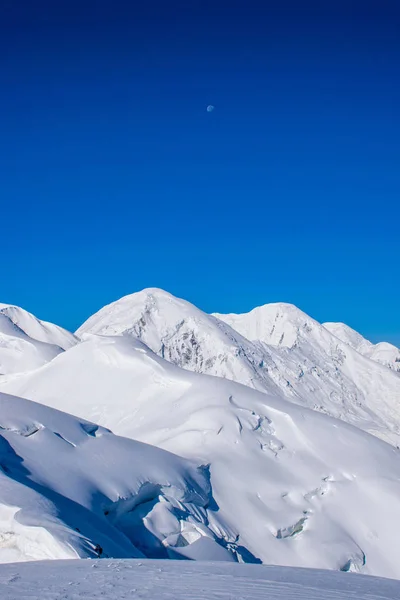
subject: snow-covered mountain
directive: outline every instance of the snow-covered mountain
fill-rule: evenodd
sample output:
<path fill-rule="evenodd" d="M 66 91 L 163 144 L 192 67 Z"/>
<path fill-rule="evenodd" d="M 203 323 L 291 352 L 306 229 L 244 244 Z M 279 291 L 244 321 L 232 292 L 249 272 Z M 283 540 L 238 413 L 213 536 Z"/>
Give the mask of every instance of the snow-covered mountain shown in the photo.
<path fill-rule="evenodd" d="M 283 395 L 287 399 L 351 423 L 400 447 L 400 375 L 362 355 L 319 323 L 292 305 L 279 303 L 266 305 L 243 315 L 208 315 L 189 303 L 159 289 L 148 289 L 141 292 L 127 296 L 103 308 L 89 319 L 77 332 L 78 337 L 87 332 L 104 335 L 119 335 L 123 333 L 141 340 L 160 356 L 179 366 L 193 371 L 227 378 L 267 393 Z"/>
<path fill-rule="evenodd" d="M 0 304 L 0 375 L 11 373 L 22 372 L 37 368 L 55 357 L 61 352 L 69 348 L 77 342 L 77 338 L 71 333 L 56 325 L 39 320 L 35 316 L 21 308 L 6 304 Z"/>
<path fill-rule="evenodd" d="M 204 537 L 205 527 L 227 551 L 245 561 L 259 560 L 273 564 L 348 570 L 399 578 L 400 539 L 393 530 L 400 517 L 400 454 L 398 450 L 361 430 L 317 412 L 225 379 L 190 372 L 171 364 L 129 334 L 117 337 L 86 334 L 80 343 L 34 372 L 4 378 L 3 388 L 50 406 L 65 410 L 110 428 L 116 433 L 157 446 L 193 461 L 198 465 L 209 465 L 212 500 L 208 504 L 201 531 L 188 533 L 185 542 Z M 116 502 L 121 492 L 104 470 L 100 480 L 115 491 L 112 501 Z M 73 458 L 77 451 L 66 442 L 58 441 Z M 152 503 L 140 513 L 147 521 L 149 509 L 153 520 Z M 199 506 L 190 514 L 204 514 Z M 55 461 L 58 450 L 52 447 L 51 451 Z M 62 431 L 61 436 L 70 439 L 70 434 Z M 108 453 L 100 452 L 100 463 Z M 95 443 L 108 438 L 104 433 Z M 44 417 L 35 417 L 41 424 Z M 58 423 L 52 430 L 60 431 Z"/>
<path fill-rule="evenodd" d="M 289 304 L 266 305 L 244 315 L 209 315 L 161 290 L 151 289 L 126 297 L 100 310 L 79 329 L 75 337 L 20 310 L 4 306 L 0 313 L 9 371 L 0 377 L 0 388 L 4 393 L 0 399 L 0 560 L 89 556 L 128 556 L 204 558 L 354 571 L 399 578 L 400 539 L 393 534 L 393 526 L 400 518 L 400 451 L 365 432 L 370 432 L 400 446 L 400 374 L 380 363 L 367 343 L 342 326 L 322 325 Z M 19 354 L 10 339 L 33 346 L 41 360 L 34 362 L 24 345 Z"/>
<path fill-rule="evenodd" d="M 205 313 L 187 301 L 178 298 L 160 289 L 150 288 L 123 298 L 105 307 L 91 317 L 77 330 L 76 335 L 81 336 L 85 333 L 114 336 L 124 333 L 142 341 L 161 357 L 183 368 L 196 372 L 218 376 L 237 381 L 261 391 L 278 392 L 279 390 L 270 377 L 267 368 L 263 368 L 265 353 L 261 351 L 236 331 L 221 321 Z"/>
<path fill-rule="evenodd" d="M 235 560 L 234 554 L 217 542 L 218 535 L 208 528 L 207 506 L 212 505 L 212 493 L 207 469 L 155 447 L 116 436 L 106 429 L 47 407 L 16 397 L 0 393 L 0 562 L 53 558 L 102 557 L 195 557 L 207 555 L 215 560 Z"/>
<path fill-rule="evenodd" d="M 383 366 L 365 351 L 365 345 L 359 344 L 361 350 L 347 338 L 343 341 L 337 334 L 339 329 L 322 325 L 291 304 L 274 303 L 259 307 L 245 314 L 215 315 L 255 344 L 272 354 L 280 375 L 287 378 L 287 387 L 281 387 L 283 393 L 290 399 L 358 426 L 396 445 L 400 445 L 400 377 L 398 373 Z M 270 370 L 271 375 L 276 382 L 276 370 Z"/>
<path fill-rule="evenodd" d="M 323 326 L 341 340 L 352 347 L 360 353 L 367 357 L 388 367 L 400 373 L 400 349 L 389 343 L 385 342 L 381 342 L 374 344 L 369 341 L 356 331 L 343 323 L 324 323 Z"/>

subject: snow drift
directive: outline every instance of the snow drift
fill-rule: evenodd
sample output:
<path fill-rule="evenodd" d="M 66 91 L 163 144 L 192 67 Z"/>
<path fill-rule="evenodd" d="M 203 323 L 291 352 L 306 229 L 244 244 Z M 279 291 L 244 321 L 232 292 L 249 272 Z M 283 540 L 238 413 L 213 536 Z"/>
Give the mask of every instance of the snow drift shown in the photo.
<path fill-rule="evenodd" d="M 16 397 L 0 393 L 0 562 L 43 559 L 110 556 L 124 558 L 142 556 L 165 557 L 187 555 L 196 558 L 203 547 L 190 544 L 204 536 L 205 550 L 215 559 L 234 560 L 234 555 L 218 543 L 216 535 L 208 529 L 207 508 L 212 502 L 208 470 L 160 449 L 135 441 L 114 436 L 109 430 L 50 408 Z"/>

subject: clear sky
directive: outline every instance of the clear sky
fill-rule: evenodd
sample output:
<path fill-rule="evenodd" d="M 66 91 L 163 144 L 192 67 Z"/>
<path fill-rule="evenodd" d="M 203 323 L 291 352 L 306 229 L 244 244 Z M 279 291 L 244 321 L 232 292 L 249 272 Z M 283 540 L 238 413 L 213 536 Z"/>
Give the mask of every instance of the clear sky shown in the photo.
<path fill-rule="evenodd" d="M 104 304 L 145 287 L 161 287 L 198 305 L 206 311 L 241 312 L 271 301 L 292 302 L 319 320 L 342 320 L 374 340 L 385 339 L 400 344 L 400 1 L 342 1 L 162 0 L 125 1 L 112 0 L 3 0 L 0 5 L 0 301 L 19 304 L 39 316 L 73 329 Z"/>

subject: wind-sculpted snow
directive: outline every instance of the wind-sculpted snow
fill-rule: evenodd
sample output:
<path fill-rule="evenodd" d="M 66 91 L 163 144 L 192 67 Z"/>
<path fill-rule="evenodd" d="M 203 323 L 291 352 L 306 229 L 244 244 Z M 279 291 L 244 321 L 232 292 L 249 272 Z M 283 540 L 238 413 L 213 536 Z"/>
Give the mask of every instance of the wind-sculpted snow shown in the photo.
<path fill-rule="evenodd" d="M 235 555 L 218 542 L 217 536 L 208 527 L 207 507 L 213 503 L 208 470 L 163 450 L 135 441 L 115 436 L 109 430 L 41 405 L 16 397 L 0 393 L 0 562 L 53 558 L 100 557 L 133 557 L 144 556 L 163 557 L 190 556 L 194 558 L 205 549 L 210 558 L 234 561 Z M 203 545 L 191 544 L 204 537 Z"/>
<path fill-rule="evenodd" d="M 400 452 L 395 448 L 348 424 L 274 396 L 261 393 L 231 381 L 183 370 L 162 359 L 130 335 L 115 337 L 86 335 L 82 342 L 33 373 L 8 379 L 4 387 L 47 405 L 66 410 L 110 428 L 116 433 L 149 443 L 190 459 L 198 465 L 209 465 L 213 501 L 207 507 L 203 523 L 217 540 L 219 547 L 243 561 L 354 571 L 392 577 L 400 577 L 400 539 L 395 530 L 400 518 Z M 171 545 L 185 550 L 187 541 L 193 542 L 187 550 L 207 555 L 201 530 L 187 532 L 183 524 L 184 539 L 168 534 Z"/>
<path fill-rule="evenodd" d="M 103 308 L 89 319 L 78 331 L 78 336 L 88 332 L 104 335 L 131 335 L 141 340 L 160 356 L 179 366 L 192 371 L 223 377 L 267 393 L 283 396 L 291 401 L 346 421 L 400 447 L 400 375 L 367 358 L 339 339 L 326 328 L 291 304 L 270 304 L 243 315 L 207 315 L 191 304 L 161 290 L 149 289 L 126 297 Z"/>
<path fill-rule="evenodd" d="M 78 340 L 74 335 L 55 325 L 40 320 L 21 308 L 10 305 L 0 304 L 0 375 L 31 370 L 39 367 L 51 360 L 61 352 L 73 346 Z"/>
<path fill-rule="evenodd" d="M 57 561 L 10 565 L 0 565 L 0 595 L 3 600 L 53 600 L 57 598 L 68 600 L 97 600 L 101 598 L 108 600 L 138 599 L 145 600 L 218 600 L 226 599 L 249 600 L 397 600 L 400 596 L 400 582 L 381 578 L 313 570 L 238 564 L 137 560 L 105 560 L 101 561 Z"/>

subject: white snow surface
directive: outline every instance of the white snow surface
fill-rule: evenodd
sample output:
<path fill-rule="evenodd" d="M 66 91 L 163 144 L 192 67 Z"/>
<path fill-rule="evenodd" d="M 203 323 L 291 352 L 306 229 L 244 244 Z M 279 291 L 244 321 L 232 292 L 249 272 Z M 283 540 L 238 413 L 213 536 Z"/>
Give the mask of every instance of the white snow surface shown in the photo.
<path fill-rule="evenodd" d="M 188 552 L 194 559 L 203 548 L 214 560 L 235 560 L 235 556 L 216 541 L 217 537 L 208 527 L 207 506 L 212 500 L 208 470 L 165 451 L 140 442 L 118 437 L 106 429 L 39 404 L 0 393 L 0 562 L 86 557 L 136 557 L 140 556 L 175 557 Z M 199 549 L 190 543 L 203 537 L 207 540 Z"/>
<path fill-rule="evenodd" d="M 249 562 L 257 560 L 272 564 L 355 571 L 400 579 L 400 537 L 396 533 L 396 526 L 400 519 L 400 452 L 388 444 L 346 423 L 275 396 L 262 393 L 229 380 L 190 372 L 167 362 L 131 335 L 113 337 L 86 334 L 80 343 L 34 372 L 6 378 L 3 389 L 97 422 L 119 434 L 154 445 L 189 459 L 199 465 L 210 465 L 211 498 L 195 528 L 185 533 L 185 542 L 167 532 L 171 546 L 180 548 L 189 540 L 188 552 L 196 551 L 200 557 L 208 556 L 204 538 L 214 536 L 221 550 L 227 550 L 238 560 Z"/>
<path fill-rule="evenodd" d="M 76 335 L 88 333 L 113 336 L 125 334 L 140 339 L 158 355 L 179 366 L 192 371 L 223 377 L 267 393 L 283 396 L 291 401 L 346 421 L 380 437 L 396 446 L 400 446 L 400 375 L 365 356 L 348 344 L 342 341 L 325 327 L 292 305 L 282 303 L 265 305 L 243 315 L 208 315 L 189 303 L 159 289 L 151 288 L 123 298 L 103 308 L 82 325 Z"/>
<path fill-rule="evenodd" d="M 21 308 L 14 306 L 0 303 L 0 375 L 26 371 L 34 369 L 49 361 L 61 352 L 73 346 L 78 340 L 73 334 L 51 323 L 39 320 L 35 316 Z"/>
<path fill-rule="evenodd" d="M 222 563 L 133 560 L 103 560 L 99 561 L 57 561 L 20 564 L 0 565 L 0 595 L 3 600 L 53 600 L 58 597 L 67 600 L 97 600 L 102 597 L 106 600 L 156 600 L 323 600 L 397 600 L 400 596 L 400 582 L 381 578 L 316 570 Z"/>

